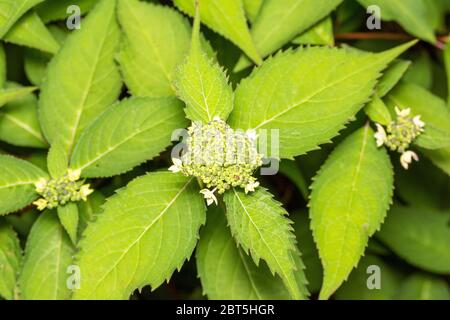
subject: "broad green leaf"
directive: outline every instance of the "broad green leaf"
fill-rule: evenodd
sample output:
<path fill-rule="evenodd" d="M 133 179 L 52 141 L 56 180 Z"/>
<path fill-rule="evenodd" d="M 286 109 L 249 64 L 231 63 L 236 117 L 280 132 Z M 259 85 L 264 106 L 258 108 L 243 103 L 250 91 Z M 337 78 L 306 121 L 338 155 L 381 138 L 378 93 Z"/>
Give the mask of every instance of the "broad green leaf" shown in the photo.
<path fill-rule="evenodd" d="M 273 53 L 302 33 L 327 16 L 343 1 L 341 0 L 265 0 L 258 16 L 252 26 L 251 34 L 257 49 L 261 56 L 265 57 Z M 246 58 L 242 58 L 235 67 L 235 71 L 241 70 L 250 65 Z"/>
<path fill-rule="evenodd" d="M 47 164 L 48 170 L 50 174 L 53 178 L 58 178 L 62 176 L 67 173 L 68 169 L 69 160 L 68 156 L 67 151 L 64 146 L 57 142 L 54 142 L 50 148 L 47 159 Z"/>
<path fill-rule="evenodd" d="M 318 23 L 303 33 L 291 41 L 296 44 L 317 45 L 321 45 L 334 46 L 335 42 L 334 38 L 333 25 L 333 19 L 329 16 Z"/>
<path fill-rule="evenodd" d="M 378 77 L 387 64 L 412 45 L 412 42 L 379 54 L 358 52 L 341 49 L 318 47 L 307 48 L 281 53 L 266 62 L 239 85 L 235 95 L 235 107 L 230 116 L 229 122 L 232 127 L 242 129 L 266 129 L 270 138 L 270 129 L 279 130 L 279 152 L 281 158 L 291 158 L 315 149 L 320 145 L 330 141 L 361 108 L 372 94 Z M 276 143 L 271 149 L 277 147 Z"/>
<path fill-rule="evenodd" d="M 236 45 L 253 61 L 257 64 L 261 64 L 262 60 L 256 48 L 248 28 L 243 5 L 242 0 L 209 0 L 207 1 L 198 1 L 201 19 L 202 22 L 215 31 L 231 41 Z M 181 10 L 191 16 L 195 16 L 195 2 L 198 0 L 174 0 L 175 5 Z"/>
<path fill-rule="evenodd" d="M 307 288 L 313 293 L 319 292 L 321 287 L 323 276 L 323 270 L 315 243 L 313 239 L 312 232 L 310 228 L 310 220 L 306 212 L 298 212 L 292 216 L 294 223 L 294 227 L 299 249 L 302 254 L 302 260 L 305 265 L 305 273 L 308 283 Z"/>
<path fill-rule="evenodd" d="M 259 268 L 242 249 L 238 248 L 227 226 L 224 212 L 218 207 L 208 211 L 208 223 L 201 233 L 200 240 L 196 252 L 196 259 L 199 276 L 202 284 L 203 292 L 211 299 L 254 300 L 269 300 L 278 299 L 287 300 L 291 298 L 279 277 L 272 275 L 265 263 L 260 263 Z"/>
<path fill-rule="evenodd" d="M 4 41 L 33 48 L 52 54 L 56 53 L 59 49 L 59 45 L 50 32 L 35 12 L 30 12 L 21 18 L 8 32 L 4 37 Z"/>
<path fill-rule="evenodd" d="M 47 0 L 37 5 L 35 9 L 44 22 L 46 23 L 54 21 L 67 19 L 71 14 L 67 12 L 69 7 L 72 5 L 77 5 L 80 9 L 80 13 L 83 14 L 87 12 L 93 8 L 98 1 L 99 0 L 76 0 L 78 1 L 70 0 Z"/>
<path fill-rule="evenodd" d="M 374 122 L 382 124 L 386 126 L 390 124 L 392 122 L 392 118 L 390 112 L 388 108 L 380 97 L 376 95 L 374 95 L 371 101 L 364 108 L 364 110 L 368 117 Z"/>
<path fill-rule="evenodd" d="M 171 144 L 171 136 L 174 130 L 184 128 L 186 124 L 181 102 L 174 98 L 131 98 L 123 101 L 113 106 L 104 113 L 89 127 L 84 132 L 75 148 L 71 161 L 71 168 L 76 169 L 81 169 L 83 177 L 105 177 L 120 174 L 130 170 L 134 167 L 156 156 Z"/>
<path fill-rule="evenodd" d="M 369 254 L 362 258 L 357 268 L 353 270 L 348 279 L 336 292 L 335 298 L 339 300 L 395 300 L 400 288 L 400 285 L 403 277 L 401 273 L 391 265 L 376 256 Z M 379 287 L 375 286 L 379 283 Z M 377 278 L 380 281 L 377 283 Z"/>
<path fill-rule="evenodd" d="M 428 274 L 419 272 L 416 272 L 407 278 L 402 284 L 399 295 L 395 298 L 401 300 L 450 300 L 450 290 L 448 284 L 446 280 L 433 275 Z"/>
<path fill-rule="evenodd" d="M 393 250 L 398 255 L 409 263 L 422 269 L 437 273 L 450 274 L 450 230 L 448 226 L 450 215 L 432 209 L 428 209 L 396 206 L 391 209 L 385 223 L 377 235 L 379 239 Z"/>
<path fill-rule="evenodd" d="M 18 285 L 17 280 L 20 268 L 22 257 L 22 250 L 17 235 L 11 226 L 4 222 L 0 221 L 0 297 L 9 300 L 18 299 Z"/>
<path fill-rule="evenodd" d="M 381 11 L 381 19 L 387 21 L 396 21 L 408 32 L 422 39 L 431 43 L 435 43 L 436 39 L 433 28 L 431 24 L 431 19 L 429 10 L 424 0 L 404 0 L 400 1 L 384 0 L 357 0 L 366 8 L 372 5 L 376 5 L 380 7 Z"/>
<path fill-rule="evenodd" d="M 259 12 L 264 0 L 245 0 L 241 1 L 243 2 L 244 9 L 248 19 L 252 22 L 254 22 L 256 19 L 259 13 Z"/>
<path fill-rule="evenodd" d="M 176 95 L 172 84 L 175 67 L 182 62 L 189 48 L 190 28 L 188 21 L 179 13 L 170 8 L 134 0 L 120 0 L 118 7 L 118 18 L 124 33 L 119 60 L 124 80 L 131 94 L 139 96 L 151 96 L 155 97 Z"/>
<path fill-rule="evenodd" d="M 448 175 L 450 176 L 450 147 L 445 148 L 433 150 L 427 150 L 425 149 L 421 150 L 424 155 L 428 158 L 438 167 L 442 170 Z"/>
<path fill-rule="evenodd" d="M 404 82 L 413 83 L 419 85 L 426 89 L 431 90 L 433 83 L 433 62 L 430 56 L 427 51 L 421 50 L 413 55 L 413 61 L 409 69 L 405 74 L 403 78 Z"/>
<path fill-rule="evenodd" d="M 448 42 L 444 51 L 444 61 L 447 77 L 448 94 L 448 98 L 447 102 L 450 106 L 450 41 L 449 44 Z"/>
<path fill-rule="evenodd" d="M 35 223 L 32 228 L 26 244 L 23 266 L 21 272 L 19 280 L 20 286 L 21 298 L 25 300 L 61 300 L 70 298 L 71 292 L 67 286 L 67 280 L 69 276 L 66 272 L 68 267 L 72 264 L 72 258 L 74 251 L 69 238 L 63 228 L 60 224 L 55 211 L 44 211 Z"/>
<path fill-rule="evenodd" d="M 4 89 L 0 90 L 0 108 L 2 107 L 9 102 L 23 97 L 26 96 L 31 93 L 37 89 L 36 87 L 13 87 L 15 88 Z"/>
<path fill-rule="evenodd" d="M 190 51 L 186 61 L 178 68 L 174 83 L 177 94 L 186 104 L 185 112 L 188 118 L 194 121 L 201 121 L 205 123 L 211 122 L 216 115 L 225 121 L 233 108 L 233 91 L 227 80 L 225 73 L 218 64 L 206 55 L 201 46 L 200 37 L 200 22 L 198 14 L 195 19 Z"/>
<path fill-rule="evenodd" d="M 6 141 L 10 144 L 18 146 L 40 148 L 47 148 L 48 144 L 42 134 L 38 119 L 37 100 L 36 95 L 29 93 L 8 103 L 4 107 L 0 109 L 0 140 Z M 19 85 L 8 83 L 8 88 L 20 88 Z"/>
<path fill-rule="evenodd" d="M 61 223 L 71 240 L 74 245 L 77 243 L 78 224 L 79 220 L 79 214 L 77 204 L 73 202 L 71 202 L 63 206 L 58 206 L 57 209 L 58 216 Z"/>
<path fill-rule="evenodd" d="M 50 61 L 53 57 L 53 55 L 34 49 L 26 49 L 24 55 L 24 65 L 25 73 L 28 79 L 33 85 L 37 86 L 41 86 L 43 80 L 46 74 L 47 66 Z M 67 32 L 63 29 L 55 25 L 50 25 L 48 28 L 52 35 L 56 40 L 60 46 L 62 46 L 67 36 Z"/>
<path fill-rule="evenodd" d="M 379 228 L 385 217 L 393 195 L 393 172 L 388 153 L 382 148 L 377 148 L 372 129 L 367 125 L 347 138 L 335 149 L 325 163 L 316 177 L 311 187 L 310 211 L 311 225 L 314 237 L 324 269 L 324 277 L 323 284 L 320 294 L 320 299 L 328 299 L 333 293 L 347 278 L 351 271 L 358 263 L 359 259 L 363 255 L 369 239 Z"/>
<path fill-rule="evenodd" d="M 438 149 L 450 146 L 450 111 L 445 101 L 419 86 L 414 84 L 402 83 L 397 86 L 387 97 L 392 114 L 395 105 L 402 109 L 410 108 L 413 115 L 421 115 L 421 120 L 425 121 L 425 131 L 413 142 L 420 147 L 427 149 Z"/>
<path fill-rule="evenodd" d="M 231 231 L 233 235 L 243 250 L 251 255 L 257 266 L 262 258 L 266 262 L 272 273 L 277 274 L 282 278 L 285 285 L 293 299 L 306 299 L 308 295 L 306 287 L 307 282 L 303 272 L 304 267 L 300 259 L 300 254 L 296 246 L 295 236 L 292 231 L 291 221 L 286 217 L 287 213 L 281 206 L 281 204 L 275 201 L 270 193 L 260 187 L 254 193 L 247 195 L 243 192 L 233 189 L 224 195 L 224 199 L 227 210 L 226 214 Z"/>
<path fill-rule="evenodd" d="M 3 38 L 5 35 L 11 28 L 21 17 L 23 15 L 31 8 L 45 0 L 2 0 L 0 4 L 0 38 Z"/>
<path fill-rule="evenodd" d="M 6 64 L 6 56 L 3 44 L 0 44 L 0 88 L 2 88 L 5 86 L 6 82 L 7 65 Z"/>
<path fill-rule="evenodd" d="M 377 86 L 376 93 L 378 97 L 382 98 L 392 90 L 398 83 L 404 75 L 408 69 L 412 62 L 406 60 L 396 59 L 389 66 L 383 73 L 383 76 L 381 77 Z"/>
<path fill-rule="evenodd" d="M 155 289 L 171 276 L 175 269 L 180 269 L 184 261 L 191 256 L 197 241 L 200 226 L 205 223 L 205 210 L 204 203 L 194 179 L 168 172 L 151 173 L 132 181 L 126 188 L 119 190 L 117 194 L 106 202 L 103 213 L 99 215 L 94 223 L 89 224 L 80 243 L 81 250 L 77 259 L 82 274 L 81 288 L 74 293 L 74 299 L 127 299 L 135 289 L 148 285 Z"/>
<path fill-rule="evenodd" d="M 0 168 L 2 168 L 0 175 L 0 215 L 8 214 L 8 213 L 16 211 L 26 206 L 38 197 L 36 196 L 34 183 L 36 182 L 41 178 L 47 178 L 47 174 L 37 167 L 26 161 L 7 155 L 0 155 Z"/>
<path fill-rule="evenodd" d="M 295 185 L 303 197 L 304 199 L 308 199 L 309 192 L 308 187 L 306 179 L 295 161 L 287 160 L 280 162 L 279 172 L 290 179 Z"/>
<path fill-rule="evenodd" d="M 119 41 L 120 31 L 115 20 L 115 0 L 102 0 L 83 22 L 83 28 L 72 32 L 49 65 L 46 78 L 41 88 L 40 103 L 40 121 L 44 133 L 50 143 L 58 140 L 63 144 L 70 154 L 81 132 L 100 114 L 115 101 L 119 94 L 122 85 L 120 75 L 114 61 L 115 51 Z"/>

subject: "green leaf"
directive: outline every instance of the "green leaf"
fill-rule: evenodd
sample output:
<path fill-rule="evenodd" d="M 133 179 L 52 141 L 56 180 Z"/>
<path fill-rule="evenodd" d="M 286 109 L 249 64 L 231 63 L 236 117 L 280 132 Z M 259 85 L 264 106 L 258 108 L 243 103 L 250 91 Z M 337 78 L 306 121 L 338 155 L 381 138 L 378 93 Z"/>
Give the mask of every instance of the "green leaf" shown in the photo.
<path fill-rule="evenodd" d="M 335 42 L 334 38 L 333 25 L 333 20 L 330 16 L 317 23 L 312 27 L 303 33 L 291 41 L 296 44 L 317 45 L 321 45 L 334 46 Z"/>
<path fill-rule="evenodd" d="M 8 213 L 16 211 L 26 206 L 38 197 L 36 196 L 34 183 L 36 182 L 41 178 L 47 178 L 47 174 L 37 167 L 26 161 L 7 155 L 0 155 L 0 168 L 9 168 L 6 170 L 2 170 L 0 177 L 0 215 L 8 214 Z"/>
<path fill-rule="evenodd" d="M 227 80 L 225 73 L 216 62 L 209 58 L 202 49 L 200 41 L 200 22 L 198 14 L 195 19 L 190 51 L 186 60 L 179 68 L 176 73 L 176 78 L 174 82 L 177 94 L 186 104 L 185 112 L 188 118 L 194 121 L 201 121 L 205 123 L 211 122 L 216 115 L 225 121 L 233 108 L 233 91 Z"/>
<path fill-rule="evenodd" d="M 83 22 L 83 27 L 79 30 L 73 31 L 57 54 L 48 66 L 47 76 L 41 88 L 40 103 L 40 118 L 43 131 L 50 143 L 59 140 L 70 153 L 80 134 L 92 121 L 116 100 L 121 90 L 121 81 L 119 72 L 114 61 L 115 51 L 119 40 L 120 32 L 115 19 L 115 0 L 102 0 Z"/>
<path fill-rule="evenodd" d="M 430 56 L 427 51 L 421 50 L 413 55 L 413 61 L 410 68 L 405 74 L 403 78 L 404 82 L 413 83 L 421 86 L 426 89 L 430 90 L 433 84 L 433 62 Z"/>
<path fill-rule="evenodd" d="M 450 231 L 448 225 L 450 215 L 431 209 L 425 209 L 410 207 L 403 207 L 397 206 L 392 208 L 381 231 L 376 236 L 393 250 L 398 255 L 409 263 L 422 269 L 437 273 L 450 274 Z"/>
<path fill-rule="evenodd" d="M 8 32 L 4 37 L 4 41 L 33 48 L 49 53 L 54 54 L 59 50 L 59 45 L 50 32 L 35 12 L 30 12 L 21 18 Z"/>
<path fill-rule="evenodd" d="M 328 299 L 348 276 L 363 254 L 369 239 L 379 228 L 385 217 L 393 194 L 393 172 L 388 153 L 382 148 L 377 148 L 372 129 L 367 125 L 344 140 L 331 154 L 316 177 L 311 187 L 312 191 L 309 205 L 313 234 L 324 269 L 324 277 L 323 284 L 320 294 L 320 299 Z"/>
<path fill-rule="evenodd" d="M 450 147 L 445 148 L 433 150 L 427 150 L 425 149 L 421 150 L 424 155 L 428 158 L 438 167 L 442 170 L 448 175 L 450 176 Z"/>
<path fill-rule="evenodd" d="M 11 226 L 4 222 L 0 221 L 0 296 L 8 300 L 18 299 L 18 286 L 17 282 L 22 256 L 22 250 L 17 235 Z"/>
<path fill-rule="evenodd" d="M 27 241 L 23 265 L 19 280 L 20 284 L 21 298 L 25 300 L 61 300 L 70 298 L 71 292 L 68 288 L 66 283 L 68 276 L 67 269 L 72 263 L 72 257 L 74 251 L 69 238 L 60 224 L 54 211 L 45 211 L 38 219 L 33 226 Z"/>
<path fill-rule="evenodd" d="M 408 32 L 422 39 L 431 43 L 435 43 L 436 39 L 432 25 L 430 13 L 424 0 L 404 0 L 400 1 L 384 0 L 357 0 L 366 8 L 372 5 L 376 5 L 380 7 L 381 11 L 381 16 L 380 18 L 386 21 L 396 21 Z"/>
<path fill-rule="evenodd" d="M 205 206 L 194 179 L 167 172 L 149 174 L 133 180 L 125 189 L 121 189 L 116 196 L 109 199 L 104 207 L 104 211 L 94 223 L 89 224 L 80 243 L 81 250 L 77 260 L 82 273 L 81 288 L 74 293 L 74 299 L 127 299 L 135 289 L 148 285 L 155 289 L 166 280 L 168 280 L 175 269 L 180 269 L 184 261 L 191 256 L 197 241 L 200 226 L 205 223 Z"/>
<path fill-rule="evenodd" d="M 58 178 L 62 176 L 67 173 L 68 169 L 68 163 L 69 163 L 67 151 L 62 144 L 56 142 L 50 147 L 47 159 L 47 164 L 48 170 L 50 174 L 53 178 Z"/>
<path fill-rule="evenodd" d="M 0 6 L 0 38 L 3 38 L 4 36 L 22 15 L 24 15 L 28 10 L 44 0 L 3 0 Z"/>
<path fill-rule="evenodd" d="M 279 130 L 279 148 L 280 158 L 291 158 L 315 149 L 321 144 L 329 142 L 361 108 L 372 94 L 378 77 L 387 64 L 413 44 L 412 42 L 379 54 L 350 51 L 341 49 L 318 47 L 307 48 L 281 53 L 266 62 L 239 85 L 235 97 L 235 107 L 230 116 L 229 122 L 232 127 L 242 129 L 272 129 Z"/>
<path fill-rule="evenodd" d="M 71 161 L 71 168 L 76 169 L 81 169 L 83 177 L 105 177 L 120 174 L 130 170 L 134 167 L 156 156 L 171 144 L 171 136 L 173 131 L 185 127 L 186 123 L 180 101 L 174 98 L 131 98 L 123 101 L 113 106 L 104 113 L 89 127 L 84 132 L 75 148 Z"/>
<path fill-rule="evenodd" d="M 295 161 L 288 160 L 280 162 L 279 172 L 290 179 L 295 185 L 299 191 L 302 195 L 304 199 L 308 199 L 309 194 L 308 185 L 306 179 Z"/>
<path fill-rule="evenodd" d="M 444 52 L 444 61 L 447 77 L 448 94 L 448 98 L 447 102 L 450 106 L 450 41 L 446 46 Z"/>
<path fill-rule="evenodd" d="M 203 291 L 210 299 L 255 300 L 268 300 L 279 299 L 286 300 L 291 297 L 279 277 L 272 275 L 268 267 L 263 262 L 257 267 L 249 256 L 238 247 L 227 227 L 224 212 L 218 206 L 208 212 L 208 222 L 205 228 L 202 230 L 200 240 L 196 252 L 197 268 L 202 285 Z"/>
<path fill-rule="evenodd" d="M 281 204 L 275 201 L 270 193 L 261 187 L 256 191 L 249 195 L 234 189 L 224 195 L 224 199 L 227 210 L 226 214 L 231 231 L 236 240 L 242 247 L 245 252 L 250 253 L 255 263 L 258 265 L 261 258 L 265 261 L 273 274 L 277 274 L 282 278 L 285 285 L 293 299 L 306 299 L 308 295 L 306 287 L 307 282 L 303 270 L 303 265 L 300 259 L 300 254 L 297 249 L 296 245 L 295 236 L 292 232 L 292 222 L 286 217 L 287 213 L 281 206 Z"/>
<path fill-rule="evenodd" d="M 450 300 L 450 291 L 447 282 L 443 279 L 436 276 L 419 272 L 414 273 L 405 280 L 400 289 L 400 293 L 396 298 L 400 300 Z"/>
<path fill-rule="evenodd" d="M 79 237 L 85 229 L 89 223 L 93 222 L 97 214 L 101 213 L 101 208 L 105 202 L 105 196 L 101 193 L 96 191 L 88 197 L 86 201 L 78 202 L 79 220 L 79 224 L 78 233 Z"/>
<path fill-rule="evenodd" d="M 31 93 L 37 89 L 36 87 L 14 87 L 16 88 L 12 88 L 0 90 L 0 108 L 2 107 L 9 102 L 23 97 Z"/>
<path fill-rule="evenodd" d="M 256 21 L 252 24 L 251 34 L 257 49 L 261 56 L 265 57 L 273 53 L 302 33 L 306 31 L 331 13 L 343 0 L 265 0 Z M 249 61 L 243 57 L 235 67 L 235 71 L 239 71 L 250 65 Z"/>
<path fill-rule="evenodd" d="M 259 13 L 259 12 L 264 0 L 243 0 L 243 3 L 244 9 L 248 19 L 253 23 L 256 19 Z"/>
<path fill-rule="evenodd" d="M 199 1 L 199 7 L 201 19 L 202 22 L 215 31 L 231 41 L 244 51 L 245 54 L 257 64 L 261 64 L 262 60 L 256 48 L 249 30 L 247 24 L 244 10 L 242 0 L 209 0 L 207 1 Z M 195 16 L 195 4 L 196 0 L 174 0 L 175 5 L 181 10 L 191 16 Z"/>
<path fill-rule="evenodd" d="M 158 97 L 175 95 L 175 91 L 172 85 L 175 67 L 182 62 L 189 48 L 190 34 L 190 27 L 188 22 L 181 14 L 170 8 L 134 0 L 120 0 L 118 7 L 118 18 L 124 33 L 119 59 L 122 73 L 128 88 L 133 95 Z"/>
<path fill-rule="evenodd" d="M 35 8 L 42 20 L 46 23 L 54 21 L 67 19 L 71 15 L 67 13 L 68 7 L 72 5 L 77 5 L 80 9 L 81 14 L 85 13 L 92 9 L 99 0 L 77 0 L 76 2 L 73 0 L 47 0 L 37 6 Z"/>
<path fill-rule="evenodd" d="M 74 245 L 77 243 L 78 224 L 79 220 L 79 214 L 77 204 L 73 202 L 71 202 L 63 206 L 58 206 L 57 209 L 58 216 L 61 223 L 71 240 Z"/>
<path fill-rule="evenodd" d="M 392 114 L 395 105 L 402 109 L 411 108 L 412 115 L 421 115 L 421 120 L 425 122 L 425 130 L 414 142 L 417 146 L 427 149 L 438 149 L 450 146 L 450 111 L 445 101 L 419 86 L 414 84 L 402 83 L 397 86 L 387 97 Z"/>
<path fill-rule="evenodd" d="M 0 89 L 4 87 L 6 83 L 6 76 L 7 71 L 6 58 L 5 52 L 3 44 L 0 44 Z"/>
<path fill-rule="evenodd" d="M 308 289 L 314 293 L 319 292 L 321 287 L 323 276 L 323 270 L 315 243 L 314 242 L 312 233 L 310 227 L 310 220 L 306 212 L 300 212 L 293 215 L 292 218 L 294 222 L 294 227 L 299 249 L 302 254 L 302 260 L 305 265 L 305 274 L 308 281 Z"/>
<path fill-rule="evenodd" d="M 384 72 L 382 77 L 381 77 L 377 86 L 376 93 L 378 97 L 382 98 L 392 90 L 398 83 L 405 74 L 412 62 L 406 60 L 396 59 L 389 66 Z"/>
<path fill-rule="evenodd" d="M 0 109 L 0 139 L 13 145 L 26 147 L 41 148 L 47 148 L 48 144 L 42 134 L 38 119 L 37 100 L 34 94 L 29 93 L 10 102 Z M 20 86 L 12 83 L 8 83 L 8 88 L 20 88 Z"/>
<path fill-rule="evenodd" d="M 336 292 L 335 298 L 339 300 L 395 300 L 398 293 L 403 276 L 395 267 L 376 256 L 369 254 L 362 258 L 357 268 L 353 270 L 348 279 Z M 373 284 L 370 278 L 379 276 L 379 280 L 380 288 L 369 288 L 368 284 Z"/>
<path fill-rule="evenodd" d="M 389 110 L 382 99 L 376 95 L 374 95 L 371 101 L 364 108 L 364 110 L 368 117 L 373 121 L 382 124 L 386 126 L 390 124 L 392 122 L 392 118 Z"/>

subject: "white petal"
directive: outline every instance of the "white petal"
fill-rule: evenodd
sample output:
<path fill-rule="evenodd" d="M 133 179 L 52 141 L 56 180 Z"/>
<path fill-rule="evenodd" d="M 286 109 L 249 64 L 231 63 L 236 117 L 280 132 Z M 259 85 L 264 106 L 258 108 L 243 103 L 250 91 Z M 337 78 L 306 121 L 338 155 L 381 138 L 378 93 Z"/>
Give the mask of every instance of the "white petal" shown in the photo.
<path fill-rule="evenodd" d="M 183 164 L 181 159 L 177 158 L 172 158 L 172 160 L 173 164 L 179 167 L 183 166 L 181 165 Z"/>
<path fill-rule="evenodd" d="M 381 147 L 384 143 L 386 140 L 386 133 L 384 129 L 380 124 L 376 123 L 377 131 L 374 135 L 374 136 L 376 139 L 377 147 Z"/>
<path fill-rule="evenodd" d="M 422 117 L 419 115 L 417 117 L 416 115 L 413 119 L 413 122 L 417 127 L 422 128 L 426 125 L 425 124 L 420 118 Z"/>
<path fill-rule="evenodd" d="M 396 112 L 399 117 L 405 117 L 409 115 L 411 111 L 411 109 L 409 108 L 404 109 L 400 109 L 396 106 L 395 108 Z"/>
<path fill-rule="evenodd" d="M 173 165 L 167 169 L 173 173 L 176 173 L 181 171 L 181 168 L 175 165 Z"/>
<path fill-rule="evenodd" d="M 206 200 L 208 206 L 209 206 L 215 201 L 213 199 L 209 198 Z"/>
<path fill-rule="evenodd" d="M 415 161 L 419 161 L 419 157 L 418 156 L 415 152 L 411 151 L 405 151 L 401 156 L 400 158 L 400 162 L 403 168 L 407 170 L 409 168 L 409 164 L 411 163 L 414 158 Z"/>

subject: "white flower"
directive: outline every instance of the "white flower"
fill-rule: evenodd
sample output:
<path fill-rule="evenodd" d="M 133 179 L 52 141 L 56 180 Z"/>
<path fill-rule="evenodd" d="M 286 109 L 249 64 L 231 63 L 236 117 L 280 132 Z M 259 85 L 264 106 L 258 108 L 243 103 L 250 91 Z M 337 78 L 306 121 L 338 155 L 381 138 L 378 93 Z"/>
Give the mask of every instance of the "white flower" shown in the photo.
<path fill-rule="evenodd" d="M 84 184 L 86 185 L 82 185 L 79 191 L 79 194 L 82 200 L 85 201 L 87 200 L 87 196 L 94 192 L 94 190 L 92 189 L 90 189 L 90 185 L 88 184 Z"/>
<path fill-rule="evenodd" d="M 247 137 L 251 140 L 254 141 L 256 141 L 258 139 L 258 135 L 255 129 L 248 129 L 246 132 Z"/>
<path fill-rule="evenodd" d="M 399 109 L 396 105 L 395 110 L 396 112 L 399 117 L 406 117 L 410 115 L 411 110 L 410 108 L 404 109 Z"/>
<path fill-rule="evenodd" d="M 43 178 L 41 178 L 34 184 L 36 188 L 36 192 L 38 193 L 42 193 L 44 190 L 47 184 L 47 180 Z"/>
<path fill-rule="evenodd" d="M 420 128 L 421 131 L 423 131 L 423 126 L 424 128 L 425 124 L 420 118 L 422 117 L 419 115 L 418 115 L 413 118 L 413 123 L 419 128 Z"/>
<path fill-rule="evenodd" d="M 48 201 L 44 199 L 40 198 L 42 199 L 39 199 L 33 202 L 34 205 L 38 207 L 36 208 L 41 211 L 45 209 L 47 207 Z"/>
<path fill-rule="evenodd" d="M 409 164 L 413 161 L 411 160 L 419 161 L 419 157 L 418 156 L 415 152 L 411 151 L 406 151 L 401 155 L 400 160 L 401 164 L 403 167 L 403 168 L 407 170 L 409 166 Z"/>
<path fill-rule="evenodd" d="M 250 183 L 245 186 L 245 193 L 247 194 L 249 192 L 254 192 L 256 187 L 257 188 L 260 185 L 259 182 L 255 181 L 255 182 Z"/>
<path fill-rule="evenodd" d="M 80 178 L 81 174 L 81 170 L 79 169 L 75 170 L 69 169 L 68 170 L 67 176 L 69 180 L 73 182 L 78 180 Z"/>
<path fill-rule="evenodd" d="M 216 206 L 218 203 L 216 196 L 215 197 L 214 192 L 217 190 L 215 189 L 211 190 L 207 189 L 202 189 L 200 192 L 204 197 L 206 200 L 208 206 L 215 202 Z"/>
<path fill-rule="evenodd" d="M 169 168 L 169 171 L 173 172 L 171 173 L 176 173 L 181 171 L 182 169 L 182 164 L 183 164 L 181 159 L 176 158 L 172 158 L 173 165 Z"/>
<path fill-rule="evenodd" d="M 213 121 L 217 121 L 218 122 L 222 121 L 220 117 L 219 116 L 215 116 L 213 119 Z"/>
<path fill-rule="evenodd" d="M 381 147 L 384 143 L 386 141 L 387 137 L 386 133 L 384 129 L 380 124 L 376 123 L 377 131 L 374 136 L 376 139 L 376 141 L 377 147 Z"/>

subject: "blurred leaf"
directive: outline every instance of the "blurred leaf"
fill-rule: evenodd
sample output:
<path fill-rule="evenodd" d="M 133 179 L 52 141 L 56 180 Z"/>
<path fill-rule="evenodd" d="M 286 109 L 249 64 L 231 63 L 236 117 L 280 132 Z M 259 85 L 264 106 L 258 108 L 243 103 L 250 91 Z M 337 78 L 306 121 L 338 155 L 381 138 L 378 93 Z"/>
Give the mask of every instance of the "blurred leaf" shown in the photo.
<path fill-rule="evenodd" d="M 450 300 L 450 290 L 447 282 L 443 279 L 433 275 L 422 273 L 417 272 L 408 277 L 402 284 L 399 295 L 395 298 L 401 300 Z"/>
<path fill-rule="evenodd" d="M 18 280 L 17 280 L 20 268 L 22 257 L 22 250 L 17 235 L 14 231 L 11 226 L 0 220 L 0 297 L 9 300 L 18 299 Z"/>
<path fill-rule="evenodd" d="M 243 3 L 246 14 L 248 19 L 253 23 L 256 19 L 259 13 L 264 0 L 243 0 Z"/>
<path fill-rule="evenodd" d="M 365 106 L 364 110 L 368 117 L 374 122 L 382 124 L 386 126 L 392 121 L 392 118 L 390 113 L 389 110 L 385 104 L 382 99 L 381 99 L 376 95 L 374 95 L 371 101 Z"/>
<path fill-rule="evenodd" d="M 57 213 L 60 221 L 65 230 L 69 236 L 73 244 L 76 245 L 77 241 L 78 228 L 79 218 L 79 214 L 77 204 L 73 202 L 70 202 L 63 206 L 57 206 Z"/>
<path fill-rule="evenodd" d="M 70 0 L 47 0 L 37 5 L 35 9 L 44 22 L 46 23 L 54 21 L 67 19 L 71 15 L 67 11 L 69 6 L 73 5 L 77 5 L 80 9 L 81 14 L 85 13 L 92 9 L 99 0 L 76 0 L 78 1 Z"/>
<path fill-rule="evenodd" d="M 292 40 L 293 43 L 301 45 L 321 45 L 334 46 L 334 42 L 333 21 L 330 16 L 321 21 L 299 36 Z"/>
<path fill-rule="evenodd" d="M 429 55 L 426 51 L 422 50 L 413 56 L 413 61 L 409 69 L 406 73 L 403 79 L 404 81 L 422 86 L 426 89 L 431 89 L 433 82 L 433 76 L 432 63 L 431 59 Z"/>
<path fill-rule="evenodd" d="M 432 161 L 435 165 L 441 169 L 449 176 L 450 176 L 450 147 L 445 148 L 433 150 L 427 150 L 425 149 L 421 150 L 424 155 Z"/>
<path fill-rule="evenodd" d="M 305 200 L 307 200 L 309 195 L 308 184 L 306 180 L 298 166 L 296 162 L 291 160 L 285 160 L 280 162 L 279 172 L 290 179 L 295 185 L 302 195 Z"/>
<path fill-rule="evenodd" d="M 0 8 L 0 38 L 3 38 L 5 35 L 17 21 L 23 15 L 31 8 L 44 1 L 45 0 L 2 0 L 2 4 Z"/>

